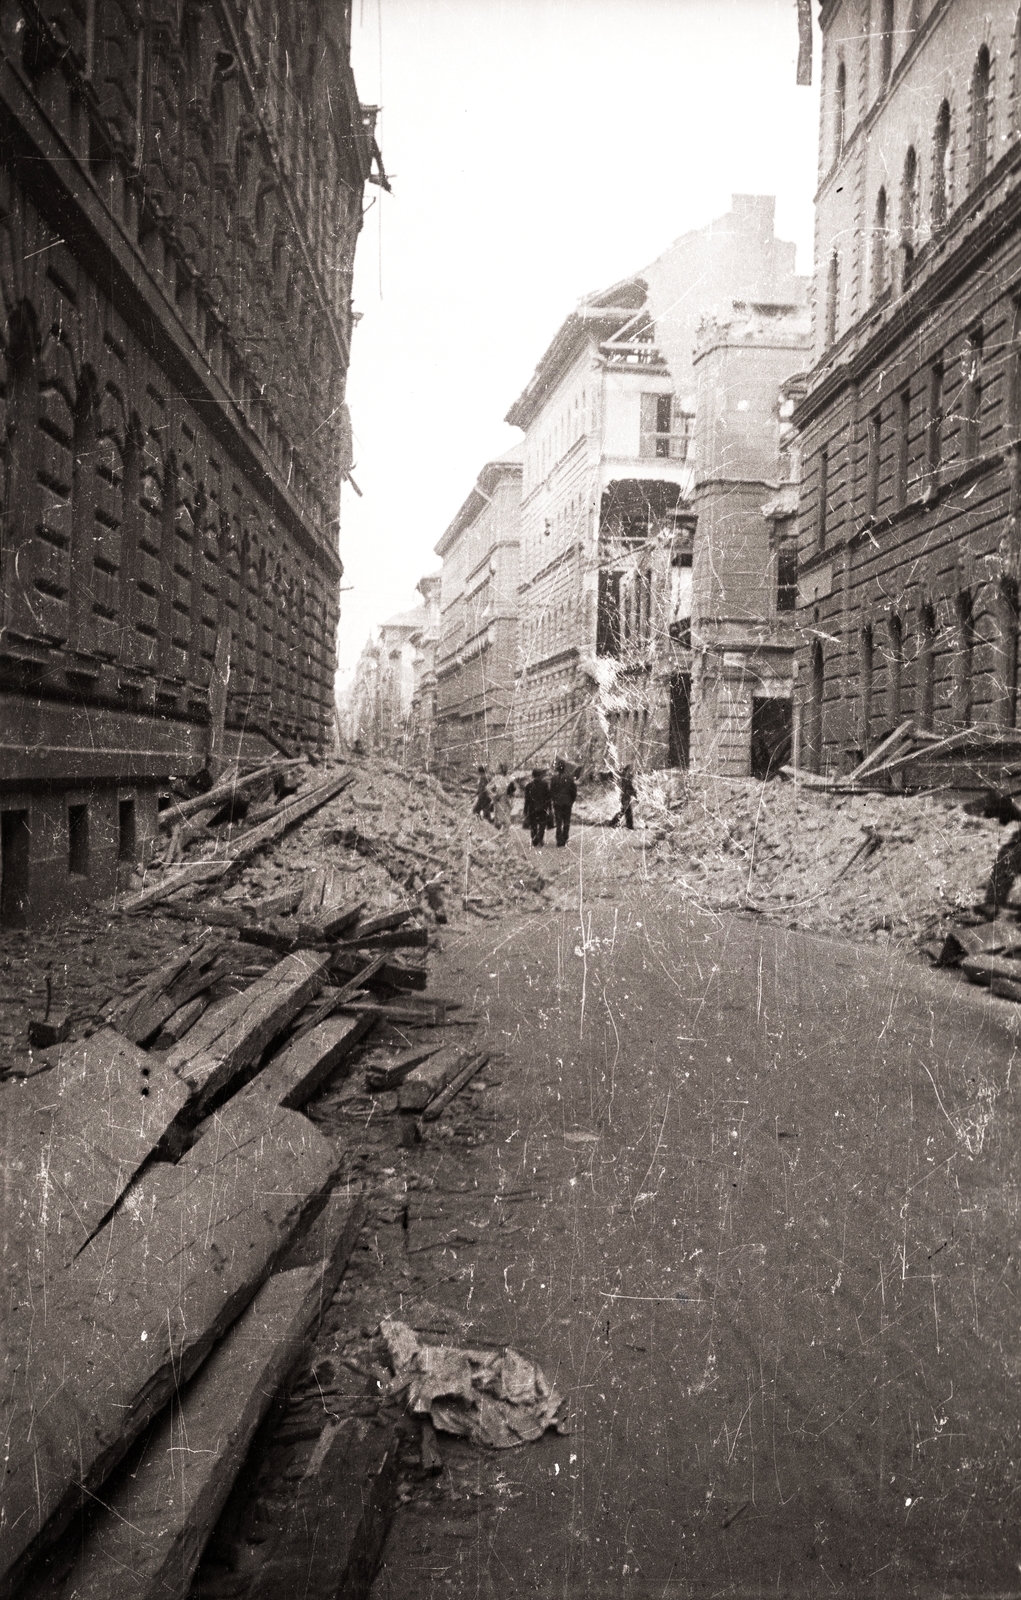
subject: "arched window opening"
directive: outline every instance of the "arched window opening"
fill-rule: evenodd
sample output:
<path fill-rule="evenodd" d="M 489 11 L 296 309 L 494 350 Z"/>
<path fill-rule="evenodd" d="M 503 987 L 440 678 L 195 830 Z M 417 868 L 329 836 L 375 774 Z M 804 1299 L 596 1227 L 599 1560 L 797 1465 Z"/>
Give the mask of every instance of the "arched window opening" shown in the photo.
<path fill-rule="evenodd" d="M 835 85 L 834 106 L 834 160 L 839 159 L 844 147 L 846 136 L 846 106 L 847 84 L 846 67 L 844 61 L 840 60 L 837 68 Z"/>
<path fill-rule="evenodd" d="M 833 251 L 829 259 L 827 274 L 825 327 L 825 342 L 828 347 L 836 341 L 838 326 L 839 260 L 837 252 Z"/>
<path fill-rule="evenodd" d="M 892 73 L 894 37 L 894 0 L 882 0 L 881 7 L 880 40 L 880 84 L 884 89 Z"/>
<path fill-rule="evenodd" d="M 888 255 L 887 232 L 887 196 L 885 187 L 881 187 L 877 196 L 874 219 L 873 234 L 872 277 L 872 297 L 877 300 L 886 289 L 888 277 L 887 259 Z"/>
<path fill-rule="evenodd" d="M 975 188 L 984 178 L 988 161 L 990 108 L 990 53 L 984 44 L 979 51 L 972 74 L 971 87 L 971 131 L 969 161 L 969 188 Z"/>
<path fill-rule="evenodd" d="M 935 607 L 929 602 L 922 606 L 920 617 L 919 646 L 918 718 L 921 729 L 931 731 L 934 723 L 937 622 Z"/>
<path fill-rule="evenodd" d="M 951 116 L 949 104 L 945 99 L 940 108 L 935 128 L 932 209 L 932 221 L 935 228 L 941 227 L 947 220 L 950 202 L 950 190 L 949 171 L 951 147 Z"/>
<path fill-rule="evenodd" d="M 915 147 L 911 146 L 906 153 L 903 172 L 901 196 L 901 230 L 902 276 L 903 287 L 907 288 L 913 275 L 915 254 L 917 246 L 919 191 L 918 161 Z"/>
<path fill-rule="evenodd" d="M 71 537 L 69 615 L 69 643 L 72 649 L 88 653 L 94 643 L 93 614 L 93 580 L 96 540 L 95 507 L 95 460 L 97 443 L 98 395 L 94 373 L 86 366 L 79 380 L 73 419 L 73 440 L 71 502 Z"/>

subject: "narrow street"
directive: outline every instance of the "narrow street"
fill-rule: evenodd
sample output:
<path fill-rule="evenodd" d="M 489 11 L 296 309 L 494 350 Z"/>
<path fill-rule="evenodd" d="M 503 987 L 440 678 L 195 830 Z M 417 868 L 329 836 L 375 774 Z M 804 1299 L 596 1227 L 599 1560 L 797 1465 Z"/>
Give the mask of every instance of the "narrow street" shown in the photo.
<path fill-rule="evenodd" d="M 486 1138 L 466 1149 L 436 1136 L 398 1159 L 434 1187 L 373 1240 L 380 1274 L 393 1288 L 392 1315 L 461 1326 L 465 1343 L 508 1343 L 537 1361 L 567 1399 L 570 1432 L 504 1453 L 441 1438 L 446 1471 L 423 1484 L 394 1520 L 373 1595 L 581 1595 L 1014 1593 L 1021 1587 L 1014 1501 L 1018 1476 L 1016 1180 L 1012 1009 L 899 953 L 855 946 L 742 918 L 705 916 L 643 877 L 642 835 L 577 828 L 566 851 L 544 850 L 542 871 L 559 873 L 560 912 L 447 928 L 435 987 L 461 990 L 488 1019 L 488 1044 L 507 1058 L 488 1070 Z"/>

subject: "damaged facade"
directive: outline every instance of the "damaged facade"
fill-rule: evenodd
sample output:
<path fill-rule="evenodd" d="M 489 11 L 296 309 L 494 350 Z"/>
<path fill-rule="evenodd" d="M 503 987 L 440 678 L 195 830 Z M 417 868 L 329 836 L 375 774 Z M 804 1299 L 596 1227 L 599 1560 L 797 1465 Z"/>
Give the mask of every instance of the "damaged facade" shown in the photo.
<path fill-rule="evenodd" d="M 1015 0 L 942 0 L 885 6 L 882 30 L 866 26 L 867 7 L 846 2 L 822 5 L 823 51 L 813 368 L 796 420 L 802 435 L 804 490 L 799 521 L 799 760 L 814 769 L 845 770 L 905 719 L 942 734 L 977 723 L 1007 730 L 1017 726 L 1021 470 L 1021 246 L 1017 226 L 1021 165 L 1021 17 Z"/>
<path fill-rule="evenodd" d="M 350 70 L 350 8 L 295 0 L 254 0 L 246 6 L 157 0 L 20 6 L 11 0 L 0 21 L 0 252 L 3 500 L 1 653 L 3 878 L 0 920 L 10 925 L 110 893 L 155 836 L 158 793 L 171 774 L 189 776 L 239 750 L 324 742 L 332 733 L 340 477 L 350 464 L 344 393 L 349 351 L 351 270 L 365 183 L 374 173 L 373 111 L 359 106 Z"/>
<path fill-rule="evenodd" d="M 642 273 L 582 302 L 563 325 L 506 421 L 525 430 L 521 517 L 519 671 L 514 707 L 515 761 L 536 750 L 569 749 L 583 758 L 686 767 L 692 756 L 717 770 L 750 771 L 753 699 L 779 700 L 790 673 L 790 643 L 775 604 L 777 562 L 763 505 L 778 494 L 780 383 L 805 363 L 799 314 L 808 284 L 794 275 L 794 245 L 774 238 L 772 197 L 734 196 L 730 213 L 681 238 Z M 697 330 L 709 316 L 728 328 L 736 317 L 743 329 L 707 345 L 696 371 Z M 731 677 L 738 654 L 742 688 L 726 702 L 718 682 Z M 695 394 L 699 380 L 711 401 L 700 424 Z M 698 493 L 701 440 L 712 474 Z M 726 387 L 734 406 L 717 404 L 716 386 Z M 702 700 L 692 694 L 705 660 Z M 756 585 L 773 598 L 753 596 Z"/>

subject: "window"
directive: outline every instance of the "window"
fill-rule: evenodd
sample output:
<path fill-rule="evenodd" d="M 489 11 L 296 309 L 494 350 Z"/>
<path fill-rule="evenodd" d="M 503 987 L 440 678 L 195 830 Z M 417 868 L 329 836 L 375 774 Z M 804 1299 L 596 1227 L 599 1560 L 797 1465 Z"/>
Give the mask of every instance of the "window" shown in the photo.
<path fill-rule="evenodd" d="M 872 518 L 876 518 L 879 512 L 880 494 L 880 461 L 882 442 L 882 418 L 881 409 L 877 408 L 868 418 L 867 427 L 867 447 L 866 514 Z"/>
<path fill-rule="evenodd" d="M 1002 727 L 1012 728 L 1016 725 L 1018 678 L 1018 587 L 1015 581 L 1005 579 L 1000 583 L 997 597 L 999 645 L 996 675 L 998 721 Z"/>
<path fill-rule="evenodd" d="M 899 510 L 907 504 L 910 455 L 910 425 L 911 403 L 910 386 L 904 386 L 897 395 L 897 418 L 895 502 Z"/>
<path fill-rule="evenodd" d="M 949 210 L 950 180 L 949 172 L 951 151 L 951 116 L 949 103 L 944 99 L 938 115 L 934 135 L 933 189 L 931 214 L 934 227 L 939 228 L 945 224 Z"/>
<path fill-rule="evenodd" d="M 118 862 L 133 864 L 136 858 L 136 816 L 135 801 L 133 797 L 119 800 L 118 809 Z"/>
<path fill-rule="evenodd" d="M 874 654 L 872 625 L 868 624 L 862 630 L 860 637 L 860 721 L 859 742 L 864 751 L 868 750 L 873 710 L 874 676 Z"/>
<path fill-rule="evenodd" d="M 692 417 L 681 409 L 679 402 L 671 394 L 642 394 L 641 400 L 640 440 L 639 453 L 641 458 L 686 459 L 689 451 Z"/>
<path fill-rule="evenodd" d="M 1016 302 L 1012 325 L 1008 372 L 1007 407 L 1007 426 L 1010 437 L 1016 439 L 1021 433 L 1021 302 Z"/>
<path fill-rule="evenodd" d="M 809 771 L 821 772 L 823 761 L 823 707 L 825 691 L 825 665 L 822 642 L 815 640 L 811 648 L 810 687 L 807 734 L 808 749 L 807 753 Z"/>
<path fill-rule="evenodd" d="M 816 543 L 819 550 L 823 550 L 826 544 L 828 513 L 828 493 L 829 457 L 828 446 L 823 446 L 818 453 L 818 493 L 816 527 Z"/>
<path fill-rule="evenodd" d="M 68 873 L 75 876 L 87 876 L 89 861 L 89 813 L 87 804 L 73 804 L 68 806 Z"/>
<path fill-rule="evenodd" d="M 902 619 L 894 613 L 888 618 L 887 629 L 888 633 L 887 694 L 886 717 L 891 727 L 897 727 L 903 719 L 902 705 L 903 685 L 903 626 Z"/>
<path fill-rule="evenodd" d="M 798 548 L 795 541 L 789 540 L 778 547 L 776 561 L 777 584 L 776 599 L 776 608 L 778 612 L 793 612 L 797 605 L 798 577 Z"/>
<path fill-rule="evenodd" d="M 955 722 L 962 726 L 970 726 L 972 719 L 972 693 L 975 634 L 973 603 L 970 591 L 964 590 L 957 595 L 955 607 L 957 630 L 956 647 L 954 655 L 953 695 L 954 699 L 953 712 Z"/>
<path fill-rule="evenodd" d="M 881 0 L 880 45 L 880 84 L 884 89 L 891 75 L 893 60 L 894 30 L 894 0 Z"/>
<path fill-rule="evenodd" d="M 961 401 L 963 441 L 963 453 L 969 460 L 979 455 L 981 440 L 982 372 L 983 334 L 980 328 L 972 331 L 965 344 L 963 355 L 962 390 Z"/>
<path fill-rule="evenodd" d="M 621 653 L 621 572 L 600 568 L 598 578 L 597 623 L 597 655 L 618 658 Z"/>
<path fill-rule="evenodd" d="M 881 187 L 877 196 L 874 218 L 872 253 L 872 297 L 877 300 L 883 293 L 887 285 L 888 274 L 887 265 L 887 196 L 885 187 Z"/>
<path fill-rule="evenodd" d="M 969 157 L 969 187 L 975 188 L 985 177 L 988 158 L 990 109 L 990 55 L 987 47 L 983 45 L 979 51 L 972 74 L 971 87 L 971 131 Z"/>
<path fill-rule="evenodd" d="M 84 368 L 79 385 L 74 414 L 71 498 L 71 537 L 69 615 L 69 644 L 73 650 L 89 651 L 94 643 L 93 612 L 92 600 L 96 537 L 95 514 L 95 455 L 97 440 L 98 397 L 94 378 L 90 369 Z"/>
<path fill-rule="evenodd" d="M 934 719 L 935 672 L 937 624 L 935 609 L 931 603 L 922 606 L 920 619 L 919 655 L 918 712 L 919 723 L 922 730 L 931 731 Z"/>
<path fill-rule="evenodd" d="M 913 273 L 918 227 L 919 180 L 917 154 L 912 145 L 906 153 L 902 178 L 901 211 L 902 285 L 906 289 L 910 283 Z"/>
<path fill-rule="evenodd" d="M 937 360 L 929 368 L 927 436 L 926 449 L 928 470 L 930 474 L 937 474 L 942 463 L 942 435 L 944 416 L 944 369 L 942 360 Z"/>
<path fill-rule="evenodd" d="M 670 638 L 684 648 L 691 648 L 692 584 L 693 572 L 691 552 L 681 552 L 672 557 L 671 568 L 670 614 L 668 629 Z"/>
<path fill-rule="evenodd" d="M 836 341 L 838 322 L 839 269 L 838 254 L 834 250 L 829 259 L 827 276 L 825 342 L 828 347 Z"/>
<path fill-rule="evenodd" d="M 834 160 L 839 159 L 844 147 L 846 135 L 846 98 L 847 90 L 845 61 L 840 60 L 837 69 L 835 86 L 834 109 Z"/>
<path fill-rule="evenodd" d="M 0 847 L 3 851 L 0 866 L 0 927 L 21 927 L 25 925 L 29 899 L 30 852 L 31 835 L 27 810 L 5 810 L 0 813 Z"/>

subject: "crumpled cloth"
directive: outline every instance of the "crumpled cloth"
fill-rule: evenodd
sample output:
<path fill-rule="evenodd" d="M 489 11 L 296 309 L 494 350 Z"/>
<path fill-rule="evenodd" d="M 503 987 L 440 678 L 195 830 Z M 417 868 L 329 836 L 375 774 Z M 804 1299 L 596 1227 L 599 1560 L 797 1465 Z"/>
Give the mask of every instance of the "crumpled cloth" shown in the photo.
<path fill-rule="evenodd" d="M 407 1323 L 385 1318 L 380 1324 L 395 1376 L 393 1391 L 407 1388 L 410 1411 L 429 1415 L 436 1429 L 494 1448 L 508 1448 L 538 1439 L 551 1426 L 561 1433 L 568 1431 L 556 1414 L 565 1401 L 536 1364 L 512 1349 L 485 1351 L 422 1344 Z"/>

